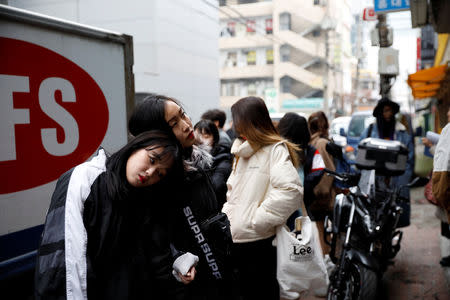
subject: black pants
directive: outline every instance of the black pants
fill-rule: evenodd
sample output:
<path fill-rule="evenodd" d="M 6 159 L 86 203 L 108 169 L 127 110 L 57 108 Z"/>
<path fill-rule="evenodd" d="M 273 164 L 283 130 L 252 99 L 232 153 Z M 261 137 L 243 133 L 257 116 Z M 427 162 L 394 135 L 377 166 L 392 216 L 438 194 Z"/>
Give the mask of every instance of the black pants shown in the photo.
<path fill-rule="evenodd" d="M 243 300 L 263 299 L 266 300 L 278 300 L 280 299 L 278 283 L 276 277 L 276 248 L 272 244 L 273 237 L 255 242 L 241 243 L 233 243 L 233 261 L 235 262 L 239 278 L 239 287 L 241 294 Z"/>

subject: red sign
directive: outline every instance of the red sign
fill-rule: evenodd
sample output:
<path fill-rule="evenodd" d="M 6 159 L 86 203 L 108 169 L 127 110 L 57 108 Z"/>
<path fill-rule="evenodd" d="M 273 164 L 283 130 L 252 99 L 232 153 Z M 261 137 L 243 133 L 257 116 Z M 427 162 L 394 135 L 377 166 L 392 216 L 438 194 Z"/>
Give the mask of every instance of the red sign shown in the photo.
<path fill-rule="evenodd" d="M 363 11 L 363 20 L 368 21 L 372 21 L 377 20 L 377 16 L 375 12 L 373 7 L 368 7 L 370 8 L 365 8 Z"/>
<path fill-rule="evenodd" d="M 417 48 L 416 54 L 417 52 L 416 59 L 416 69 L 418 72 L 421 68 L 421 38 L 419 37 L 417 37 Z"/>
<path fill-rule="evenodd" d="M 102 142 L 108 128 L 109 114 L 107 102 L 100 88 L 91 76 L 76 64 L 59 54 L 43 47 L 24 41 L 0 37 L 0 92 L 2 101 L 0 113 L 0 194 L 13 193 L 42 185 L 57 179 L 62 173 L 83 162 L 93 154 Z"/>

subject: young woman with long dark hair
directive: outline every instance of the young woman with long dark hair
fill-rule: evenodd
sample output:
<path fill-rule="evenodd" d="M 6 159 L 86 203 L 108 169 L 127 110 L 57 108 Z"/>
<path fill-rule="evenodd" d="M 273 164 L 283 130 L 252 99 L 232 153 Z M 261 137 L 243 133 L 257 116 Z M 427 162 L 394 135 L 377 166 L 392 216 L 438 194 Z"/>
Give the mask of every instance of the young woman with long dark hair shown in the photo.
<path fill-rule="evenodd" d="M 284 224 L 290 215 L 301 206 L 303 190 L 296 168 L 298 165 L 297 146 L 279 136 L 270 118 L 266 105 L 261 98 L 253 97 L 247 97 L 239 100 L 231 108 L 233 121 L 238 138 L 234 142 L 231 151 L 234 155 L 233 169 L 227 183 L 228 187 L 227 200 L 222 211 L 226 213 L 230 219 L 233 242 L 233 256 L 239 272 L 239 280 L 242 299 L 279 299 L 279 288 L 276 276 L 276 248 L 271 245 L 278 225 Z"/>
<path fill-rule="evenodd" d="M 211 218 L 216 216 L 220 211 L 215 191 L 207 172 L 211 167 L 213 160 L 212 156 L 206 151 L 195 145 L 195 138 L 193 126 L 191 121 L 178 101 L 167 96 L 151 94 L 137 105 L 129 121 L 129 130 L 131 134 L 136 135 L 145 130 L 158 129 L 176 137 L 183 149 L 183 156 L 185 167 L 184 180 L 171 191 L 174 199 L 176 211 L 171 218 L 173 232 L 172 237 L 172 251 L 175 256 L 179 252 L 187 252 L 192 253 L 199 257 L 198 265 L 192 266 L 188 276 L 177 275 L 184 281 L 191 283 L 185 287 L 185 299 L 232 299 L 232 294 L 234 290 L 232 285 L 228 246 L 231 242 L 231 237 L 225 214 L 222 217 L 223 225 L 211 234 L 206 224 L 210 224 Z"/>
<path fill-rule="evenodd" d="M 169 246 L 166 216 L 170 213 L 170 203 L 161 202 L 161 198 L 168 182 L 181 177 L 182 171 L 181 149 L 177 141 L 160 130 L 141 133 L 109 158 L 102 148 L 91 160 L 68 171 L 59 178 L 51 200 L 39 248 L 36 270 L 35 293 L 36 299 L 132 299 L 150 295 L 162 299 L 169 299 L 176 283 L 170 275 L 172 268 L 173 260 L 165 251 Z"/>

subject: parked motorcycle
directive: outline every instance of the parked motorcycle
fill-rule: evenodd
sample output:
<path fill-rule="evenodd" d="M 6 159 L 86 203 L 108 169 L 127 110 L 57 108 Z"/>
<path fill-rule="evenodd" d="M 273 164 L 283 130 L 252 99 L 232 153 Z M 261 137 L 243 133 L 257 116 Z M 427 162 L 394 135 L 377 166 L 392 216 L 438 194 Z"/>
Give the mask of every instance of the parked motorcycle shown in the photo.
<path fill-rule="evenodd" d="M 389 184 L 391 176 L 399 176 L 405 171 L 408 152 L 406 147 L 398 141 L 389 141 L 372 138 L 368 138 L 361 141 L 355 162 L 359 172 L 355 173 L 335 172 L 325 169 L 327 173 L 349 188 L 344 192 L 336 196 L 332 218 L 325 218 L 325 237 L 331 247 L 330 257 L 336 265 L 330 276 L 327 298 L 332 300 L 349 299 L 359 299 L 370 300 L 375 299 L 378 285 L 382 275 L 400 249 L 400 243 L 402 239 L 402 232 L 396 229 L 402 209 L 399 205 L 400 201 L 400 190 L 404 187 L 396 187 L 392 190 Z M 345 161 L 342 155 L 342 148 L 329 142 L 326 149 L 330 154 L 341 161 Z"/>

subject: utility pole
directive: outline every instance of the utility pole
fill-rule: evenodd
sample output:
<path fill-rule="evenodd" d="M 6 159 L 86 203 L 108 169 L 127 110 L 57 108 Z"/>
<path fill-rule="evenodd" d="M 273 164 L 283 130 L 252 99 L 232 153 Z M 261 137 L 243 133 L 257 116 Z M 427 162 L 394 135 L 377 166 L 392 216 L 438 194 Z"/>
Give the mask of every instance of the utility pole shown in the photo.
<path fill-rule="evenodd" d="M 392 44 L 392 37 L 389 37 L 389 34 L 392 32 L 387 24 L 386 19 L 386 14 L 378 14 L 377 19 L 378 17 L 378 22 L 376 26 L 378 30 L 379 38 L 379 42 L 380 48 L 385 47 L 390 47 Z M 380 74 L 380 94 L 382 98 L 390 96 L 391 80 L 396 75 Z"/>
<path fill-rule="evenodd" d="M 323 80 L 324 88 L 323 94 L 324 102 L 324 111 L 328 118 L 329 116 L 329 109 L 328 100 L 330 88 L 329 85 L 330 78 L 331 80 L 330 72 L 329 45 L 329 29 L 325 29 L 325 64 L 326 68 L 324 82 Z"/>
<path fill-rule="evenodd" d="M 356 59 L 357 57 L 356 73 L 354 87 L 354 98 L 352 102 L 351 111 L 351 113 L 353 113 L 357 107 L 359 103 L 359 79 L 360 75 L 361 53 L 361 38 L 362 40 L 361 33 L 361 17 L 362 16 L 358 15 L 357 29 L 356 46 Z"/>
<path fill-rule="evenodd" d="M 332 69 L 331 63 L 330 38 L 329 36 L 331 31 L 334 31 L 336 27 L 336 21 L 331 17 L 330 12 L 330 2 L 327 2 L 326 14 L 324 18 L 321 23 L 321 28 L 325 34 L 325 69 L 326 67 L 323 83 L 324 88 L 323 92 L 324 104 L 323 109 L 328 118 L 330 118 L 329 104 L 328 102 L 333 96 L 334 86 L 330 86 L 334 75 Z"/>

